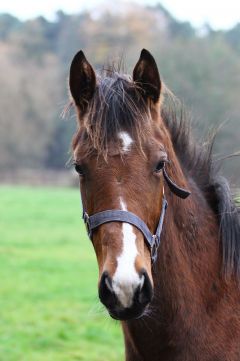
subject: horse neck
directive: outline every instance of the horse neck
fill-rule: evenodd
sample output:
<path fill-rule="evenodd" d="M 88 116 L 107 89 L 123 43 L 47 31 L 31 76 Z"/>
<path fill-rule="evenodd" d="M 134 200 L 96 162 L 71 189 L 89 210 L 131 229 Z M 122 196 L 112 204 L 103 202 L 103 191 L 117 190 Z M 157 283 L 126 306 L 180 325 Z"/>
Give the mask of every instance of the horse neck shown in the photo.
<path fill-rule="evenodd" d="M 179 185 L 191 191 L 191 195 L 184 200 L 176 196 L 166 187 L 165 191 L 168 202 L 168 207 L 165 222 L 163 228 L 162 240 L 158 258 L 153 277 L 155 284 L 156 295 L 161 294 L 161 303 L 168 308 L 168 312 L 172 312 L 176 313 L 176 307 L 180 311 L 196 303 L 195 308 L 201 300 L 203 295 L 206 297 L 211 284 L 219 278 L 221 264 L 220 260 L 219 245 L 219 227 L 216 215 L 207 201 L 206 196 L 197 184 L 197 182 L 182 169 L 171 143 L 170 142 L 168 153 L 171 160 L 171 165 L 168 170 L 171 178 Z"/>
<path fill-rule="evenodd" d="M 191 181 L 186 184 L 191 191 L 191 195 L 189 199 L 185 200 L 179 199 L 168 191 L 166 195 L 168 202 L 168 208 L 163 231 L 161 246 L 159 250 L 159 256 L 153 273 L 156 295 L 161 294 L 161 302 L 167 310 L 169 314 L 176 313 L 176 307 L 179 311 L 186 309 L 192 308 L 193 304 L 196 310 L 198 306 L 201 307 L 201 302 L 204 302 L 203 295 L 207 296 L 214 282 L 219 282 L 219 276 L 221 272 L 221 263 L 218 240 L 219 232 L 219 228 L 216 216 L 204 197 L 194 182 Z"/>
<path fill-rule="evenodd" d="M 168 170 L 170 176 L 178 185 L 191 191 L 191 195 L 184 200 L 174 195 L 166 185 L 165 192 L 168 203 L 168 207 L 163 228 L 162 241 L 159 250 L 159 256 L 153 274 L 156 293 L 163 294 L 162 299 L 171 305 L 173 299 L 180 303 L 186 303 L 190 294 L 189 302 L 192 303 L 194 294 L 196 297 L 195 303 L 199 302 L 199 295 L 203 293 L 215 279 L 219 277 L 221 264 L 220 259 L 218 238 L 219 236 L 219 227 L 216 215 L 210 206 L 207 201 L 206 196 L 191 176 L 184 172 L 176 155 L 167 130 L 165 128 L 165 137 L 168 141 L 167 151 L 171 164 Z"/>
<path fill-rule="evenodd" d="M 203 303 L 212 302 L 212 290 L 220 281 L 220 271 L 221 265 L 218 240 L 219 228 L 215 214 L 207 202 L 204 195 L 193 180 L 184 176 L 177 159 L 175 157 L 170 175 L 177 183 L 191 191 L 191 196 L 185 200 L 178 198 L 166 187 L 165 192 L 168 203 L 168 208 L 164 222 L 161 242 L 156 263 L 153 267 L 154 297 L 144 320 L 131 321 L 123 324 L 125 339 L 130 340 L 136 349 L 141 347 L 141 343 L 147 344 L 146 338 L 148 338 L 151 345 L 153 335 L 158 338 L 158 342 L 164 344 L 165 339 L 179 338 L 179 330 L 181 330 L 180 338 L 184 336 L 184 329 L 186 333 L 195 321 L 201 317 Z M 148 333 L 148 328 L 153 331 Z"/>

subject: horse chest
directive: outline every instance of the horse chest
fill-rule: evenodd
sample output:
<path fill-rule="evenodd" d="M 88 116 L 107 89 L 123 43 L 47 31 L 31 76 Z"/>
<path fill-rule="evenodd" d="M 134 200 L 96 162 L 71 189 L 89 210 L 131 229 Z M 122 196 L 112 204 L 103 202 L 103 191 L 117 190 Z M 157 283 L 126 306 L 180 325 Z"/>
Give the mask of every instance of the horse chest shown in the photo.
<path fill-rule="evenodd" d="M 139 323 L 123 329 L 125 334 L 126 357 L 126 361 L 240 361 L 240 335 L 238 330 L 228 322 L 219 327 L 214 322 L 215 327 L 206 321 L 198 323 L 197 319 L 188 331 L 180 323 L 174 332 L 167 333 L 167 324 L 160 326 L 160 320 L 156 323 L 152 322 L 148 324 L 147 321 Z"/>

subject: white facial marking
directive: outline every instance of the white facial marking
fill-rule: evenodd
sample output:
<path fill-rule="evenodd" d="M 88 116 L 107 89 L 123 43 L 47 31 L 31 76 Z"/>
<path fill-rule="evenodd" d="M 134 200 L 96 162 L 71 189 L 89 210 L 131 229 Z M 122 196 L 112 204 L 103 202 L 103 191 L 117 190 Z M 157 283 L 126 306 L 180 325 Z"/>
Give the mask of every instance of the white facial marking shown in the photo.
<path fill-rule="evenodd" d="M 133 140 L 127 132 L 123 131 L 122 130 L 119 134 L 119 137 L 122 141 L 122 148 L 123 152 L 128 152 L 130 149 L 130 147 L 133 142 Z"/>
<path fill-rule="evenodd" d="M 135 262 L 138 252 L 136 245 L 136 236 L 131 225 L 127 223 L 122 223 L 123 242 L 123 246 L 121 255 L 117 259 L 117 268 L 114 275 L 112 279 L 112 287 L 118 299 L 123 307 L 131 307 L 133 300 L 134 292 L 139 286 L 142 287 L 144 280 L 144 275 L 140 278 L 135 268 Z M 127 210 L 126 206 L 121 197 L 120 199 L 120 203 L 122 210 Z"/>

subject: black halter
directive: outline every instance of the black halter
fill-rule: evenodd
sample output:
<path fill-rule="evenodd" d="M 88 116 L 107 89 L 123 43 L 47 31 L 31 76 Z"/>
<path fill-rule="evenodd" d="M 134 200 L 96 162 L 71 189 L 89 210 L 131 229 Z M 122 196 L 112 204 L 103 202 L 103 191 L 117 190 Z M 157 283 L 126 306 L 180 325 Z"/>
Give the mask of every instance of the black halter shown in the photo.
<path fill-rule="evenodd" d="M 104 223 L 113 222 L 125 222 L 130 224 L 134 226 L 141 231 L 144 236 L 145 241 L 150 249 L 152 263 L 156 262 L 157 256 L 157 251 L 160 244 L 161 239 L 161 235 L 165 214 L 168 204 L 166 199 L 164 195 L 162 204 L 162 208 L 158 224 L 156 230 L 154 234 L 152 234 L 145 222 L 132 212 L 117 209 L 109 210 L 102 211 L 89 216 L 83 206 L 83 219 L 86 226 L 89 238 L 92 240 L 92 235 L 94 230 Z M 163 175 L 170 189 L 174 194 L 183 199 L 187 198 L 190 194 L 190 192 L 178 186 L 171 180 L 166 172 L 165 168 L 163 168 Z"/>

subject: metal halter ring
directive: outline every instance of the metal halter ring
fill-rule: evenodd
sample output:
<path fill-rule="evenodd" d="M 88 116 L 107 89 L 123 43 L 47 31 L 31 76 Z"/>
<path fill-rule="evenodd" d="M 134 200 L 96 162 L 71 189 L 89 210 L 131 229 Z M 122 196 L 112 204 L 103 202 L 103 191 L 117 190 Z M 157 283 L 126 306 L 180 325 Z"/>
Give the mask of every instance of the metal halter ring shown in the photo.
<path fill-rule="evenodd" d="M 155 260 L 156 262 L 157 256 L 158 246 L 157 237 L 158 239 L 157 235 L 153 235 L 152 238 L 151 254 L 151 258 L 154 264 Z"/>
<path fill-rule="evenodd" d="M 87 212 L 84 212 L 83 214 L 83 218 L 85 225 L 87 233 L 89 237 L 90 239 L 92 235 L 92 233 L 90 225 L 89 216 Z"/>

